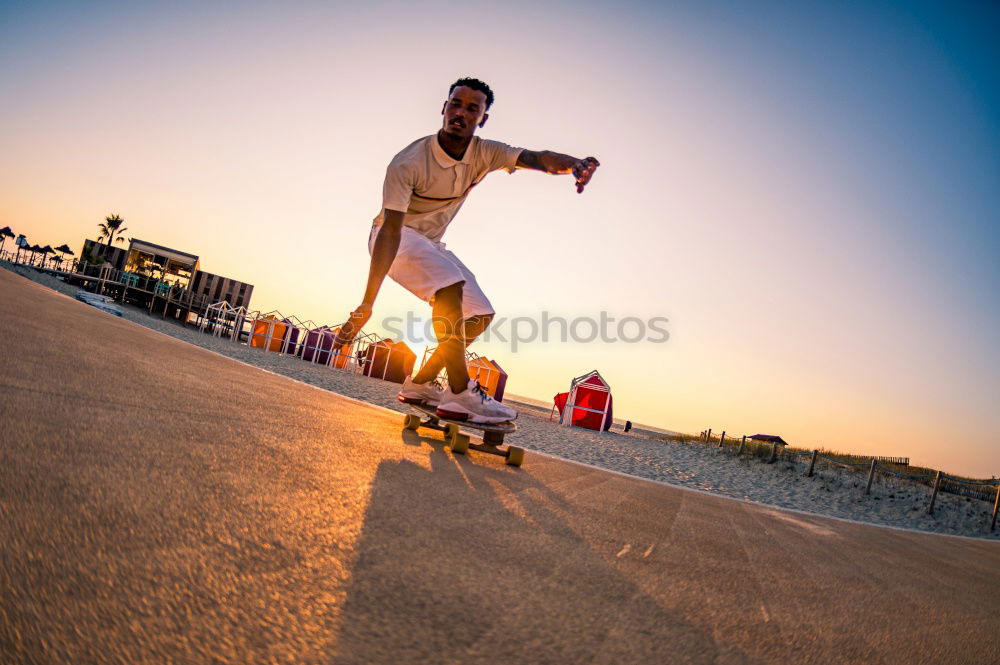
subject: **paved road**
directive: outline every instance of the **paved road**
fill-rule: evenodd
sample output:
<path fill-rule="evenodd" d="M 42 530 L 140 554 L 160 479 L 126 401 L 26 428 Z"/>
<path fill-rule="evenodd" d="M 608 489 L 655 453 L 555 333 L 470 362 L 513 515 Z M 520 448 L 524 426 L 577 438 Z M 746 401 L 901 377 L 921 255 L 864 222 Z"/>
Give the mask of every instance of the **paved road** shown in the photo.
<path fill-rule="evenodd" d="M 975 663 L 1000 662 L 1000 546 L 994 543 L 889 530 L 782 512 L 638 480 L 532 455 L 520 471 L 486 455 L 452 456 L 435 437 L 401 431 L 399 416 L 242 365 L 102 313 L 0 269 L 0 663 Z"/>

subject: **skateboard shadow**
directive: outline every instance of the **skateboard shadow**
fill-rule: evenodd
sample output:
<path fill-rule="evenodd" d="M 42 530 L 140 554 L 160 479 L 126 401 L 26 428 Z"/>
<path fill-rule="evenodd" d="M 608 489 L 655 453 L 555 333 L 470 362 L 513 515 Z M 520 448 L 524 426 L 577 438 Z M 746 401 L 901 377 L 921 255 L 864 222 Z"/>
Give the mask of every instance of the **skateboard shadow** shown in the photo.
<path fill-rule="evenodd" d="M 508 468 L 500 458 L 479 454 L 453 456 L 440 439 L 405 430 L 401 436 L 405 445 L 431 444 L 430 468 L 408 461 L 382 461 L 374 476 L 345 601 L 341 607 L 334 663 L 448 662 L 463 663 L 501 663 L 674 662 L 680 654 L 686 662 L 715 662 L 723 655 L 731 662 L 749 662 L 745 655 L 716 642 L 713 636 L 660 606 L 616 568 L 615 554 L 598 553 L 580 531 L 590 518 L 541 484 L 528 469 Z"/>
<path fill-rule="evenodd" d="M 419 434 L 415 431 L 403 429 L 402 440 L 405 445 L 419 447 L 425 443 L 429 444 L 433 447 L 444 448 L 444 441 L 439 438 L 436 439 L 430 436 Z"/>

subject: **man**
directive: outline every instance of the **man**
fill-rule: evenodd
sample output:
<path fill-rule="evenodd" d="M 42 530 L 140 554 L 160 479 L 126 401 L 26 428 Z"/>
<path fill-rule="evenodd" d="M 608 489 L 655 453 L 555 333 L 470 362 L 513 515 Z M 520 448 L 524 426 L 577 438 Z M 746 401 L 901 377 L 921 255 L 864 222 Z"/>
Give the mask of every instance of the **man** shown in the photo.
<path fill-rule="evenodd" d="M 485 126 L 494 97 L 491 88 L 479 79 L 463 78 L 452 84 L 442 110 L 443 124 L 436 134 L 415 141 L 395 156 L 388 167 L 384 185 L 382 210 L 375 219 L 369 241 L 371 266 L 364 296 L 334 346 L 346 344 L 370 319 L 374 301 L 386 275 L 432 306 L 434 329 L 438 342 L 437 349 L 415 376 L 407 377 L 399 394 L 400 401 L 436 406 L 439 416 L 478 423 L 498 423 L 516 418 L 517 412 L 487 396 L 474 380 L 470 380 L 465 362 L 465 348 L 487 328 L 495 312 L 470 270 L 441 242 L 441 237 L 471 191 L 491 170 L 531 169 L 553 174 L 572 174 L 580 194 L 600 164 L 593 156 L 581 159 L 553 152 L 524 150 L 474 136 L 477 128 Z M 447 370 L 448 386 L 443 388 L 435 381 L 442 368 Z"/>

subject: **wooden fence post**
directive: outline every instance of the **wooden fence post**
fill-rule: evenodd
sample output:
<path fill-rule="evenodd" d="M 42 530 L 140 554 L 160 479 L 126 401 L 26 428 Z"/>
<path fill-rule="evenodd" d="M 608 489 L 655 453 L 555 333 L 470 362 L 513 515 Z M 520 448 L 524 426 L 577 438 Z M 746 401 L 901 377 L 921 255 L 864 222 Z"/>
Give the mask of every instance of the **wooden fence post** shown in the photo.
<path fill-rule="evenodd" d="M 998 515 L 998 508 L 1000 508 L 1000 485 L 998 485 L 997 490 L 997 495 L 994 506 L 992 518 L 991 531 L 995 529 L 996 524 Z"/>
<path fill-rule="evenodd" d="M 876 467 L 876 462 L 874 458 L 871 463 L 869 476 L 868 476 L 865 493 L 866 495 L 870 495 L 871 487 L 875 475 Z"/>
<path fill-rule="evenodd" d="M 933 511 L 937 495 L 939 490 L 941 479 L 942 471 L 937 471 L 936 475 L 931 499 L 927 510 L 927 514 L 933 515 Z"/>
<path fill-rule="evenodd" d="M 740 446 L 737 452 L 737 456 L 741 455 L 743 452 L 745 447 L 746 435 L 743 435 L 742 437 Z"/>
<path fill-rule="evenodd" d="M 777 442 L 772 442 L 772 447 L 770 457 L 767 463 L 772 463 L 776 460 L 777 450 Z"/>
<path fill-rule="evenodd" d="M 809 467 L 808 474 L 807 472 L 807 477 L 812 477 L 814 473 L 814 469 L 818 453 L 818 449 L 814 449 L 812 453 L 811 460 Z"/>
<path fill-rule="evenodd" d="M 706 431 L 706 436 L 705 441 L 706 443 L 710 442 L 712 429 L 710 428 Z"/>
<path fill-rule="evenodd" d="M 722 448 L 725 440 L 726 434 L 724 430 L 721 435 L 719 444 L 718 448 Z"/>

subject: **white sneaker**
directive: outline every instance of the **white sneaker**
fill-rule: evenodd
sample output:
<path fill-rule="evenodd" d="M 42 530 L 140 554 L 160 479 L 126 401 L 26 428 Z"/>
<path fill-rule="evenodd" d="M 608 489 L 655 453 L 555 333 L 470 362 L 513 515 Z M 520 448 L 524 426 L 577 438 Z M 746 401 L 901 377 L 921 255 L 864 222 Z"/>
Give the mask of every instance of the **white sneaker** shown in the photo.
<path fill-rule="evenodd" d="M 401 391 L 397 395 L 398 400 L 405 403 L 424 405 L 430 407 L 435 407 L 439 405 L 442 399 L 444 389 L 436 379 L 424 384 L 418 384 L 413 381 L 411 376 L 407 376 L 404 381 Z"/>
<path fill-rule="evenodd" d="M 498 402 L 488 395 L 475 380 L 470 380 L 466 390 L 456 394 L 451 391 L 450 386 L 445 390 L 440 403 L 436 411 L 437 417 L 483 424 L 494 424 L 514 420 L 518 415 L 515 410 Z"/>

